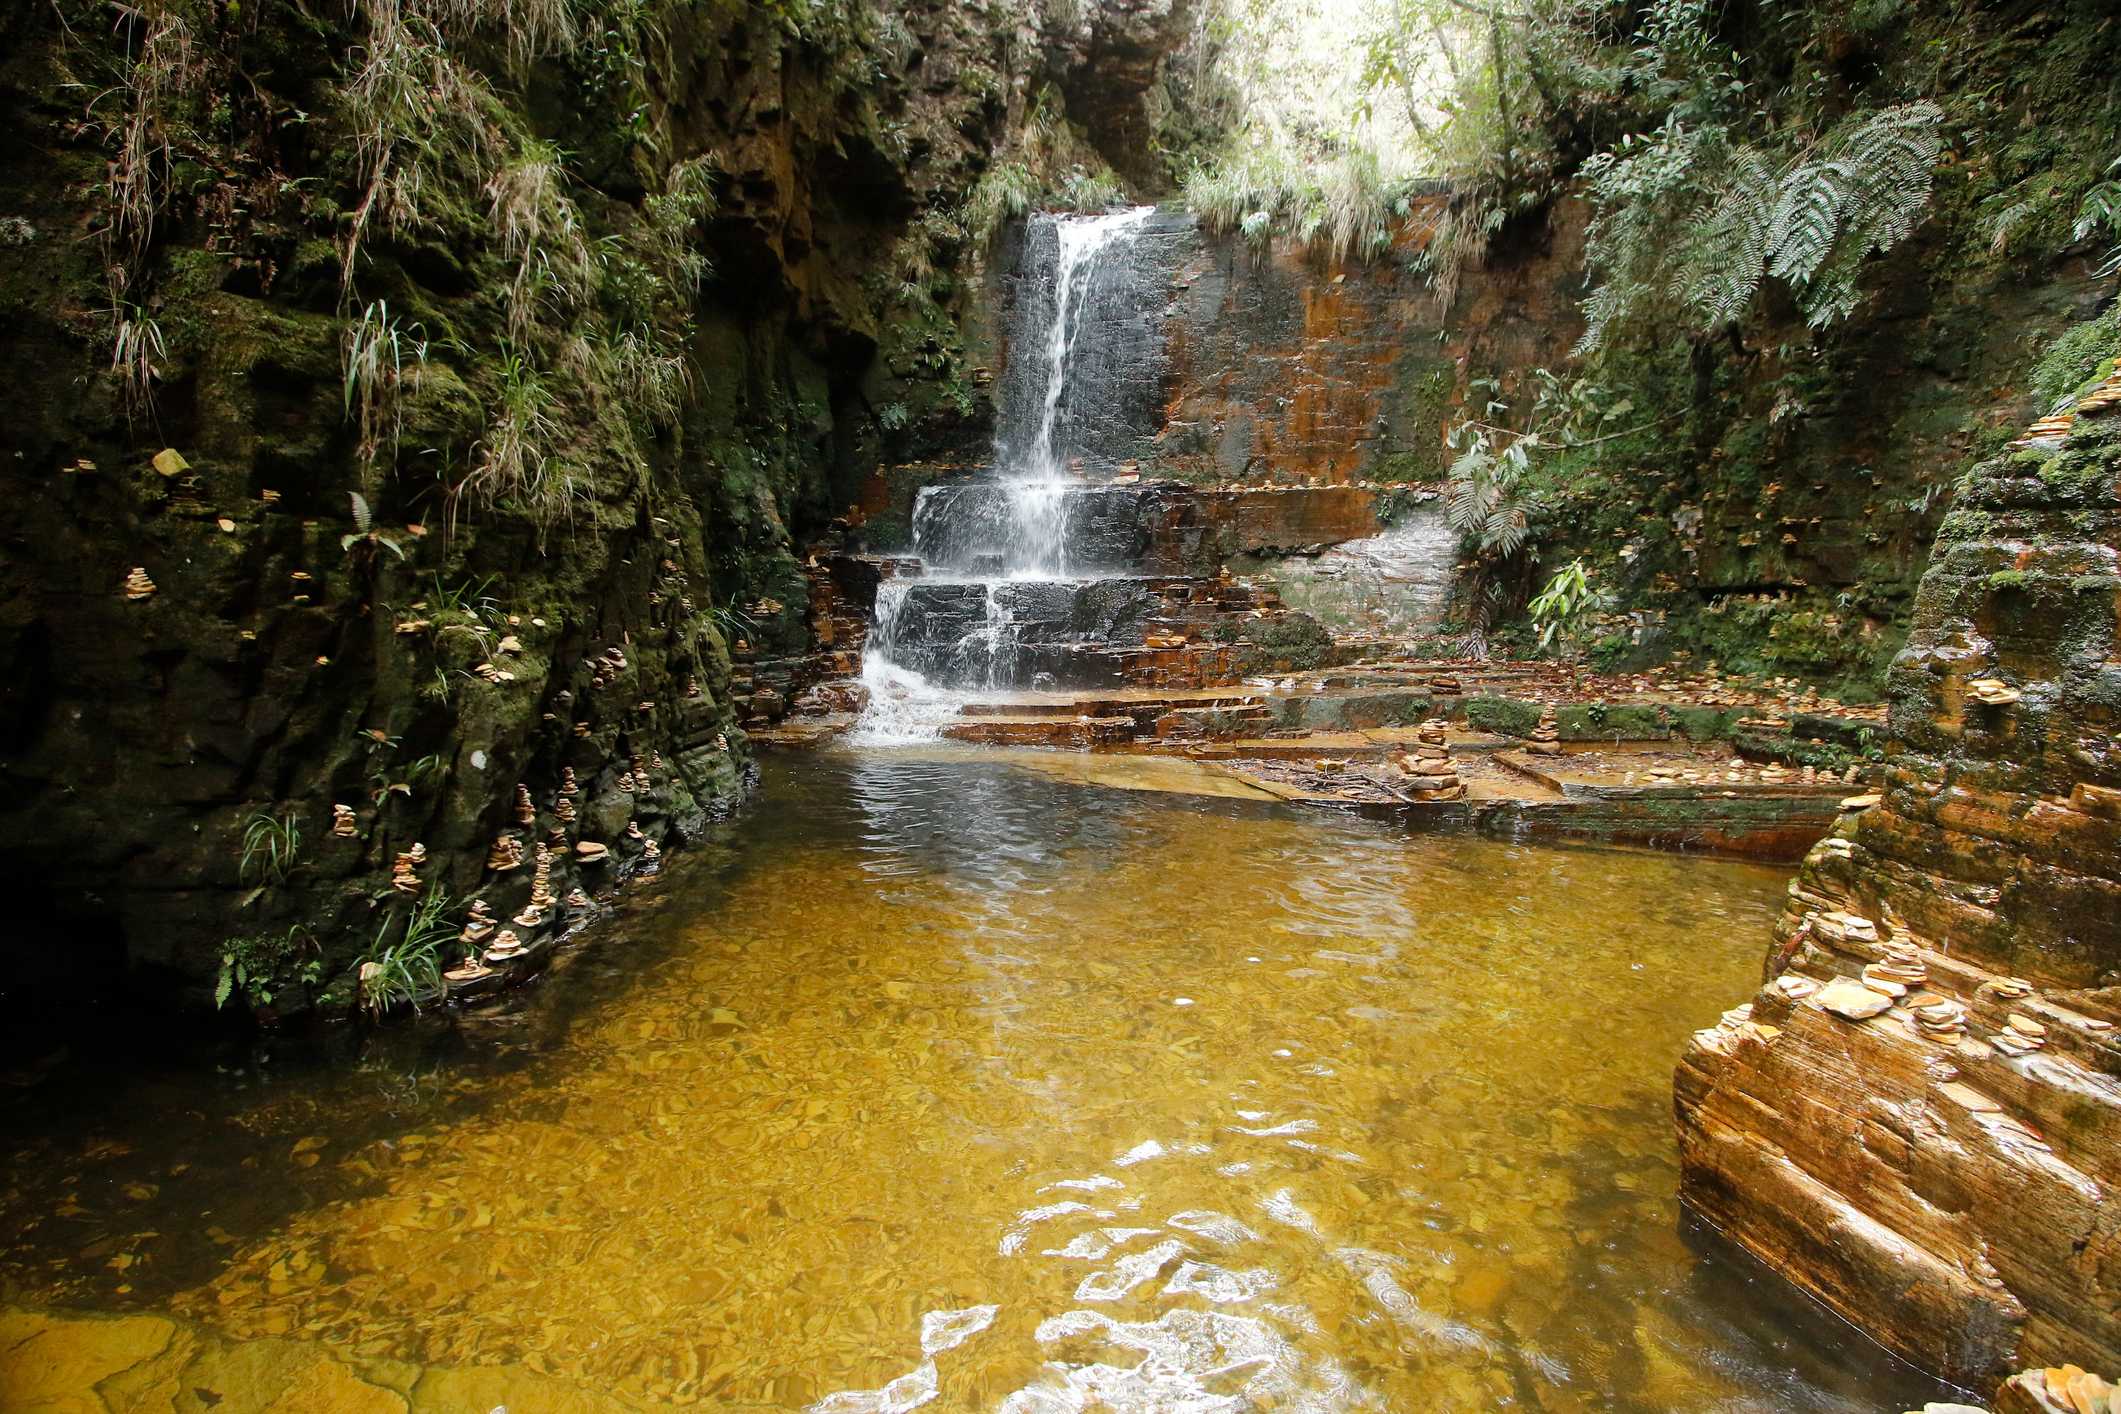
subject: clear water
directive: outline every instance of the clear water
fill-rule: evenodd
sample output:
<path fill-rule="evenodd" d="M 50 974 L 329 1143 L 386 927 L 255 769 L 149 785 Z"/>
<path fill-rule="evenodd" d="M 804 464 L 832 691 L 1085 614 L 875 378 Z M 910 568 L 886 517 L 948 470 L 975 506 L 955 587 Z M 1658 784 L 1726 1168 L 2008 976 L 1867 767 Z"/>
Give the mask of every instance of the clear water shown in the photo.
<path fill-rule="evenodd" d="M 563 971 L 486 1013 L 337 1038 L 320 1054 L 283 1039 L 230 1056 L 191 1058 L 113 1030 L 6 1076 L 0 1298 L 19 1305 L 166 1313 L 220 1337 L 283 1337 L 411 1375 L 489 1366 L 478 1407 L 1026 1410 L 1901 1410 L 1930 1392 L 1868 1345 L 1685 1224 L 1676 1205 L 1669 1080 L 1684 1037 L 1749 990 L 1785 876 L 1747 864 L 1431 837 L 1281 806 L 1102 788 L 986 756 L 849 752 L 768 763 L 763 799 L 708 846 L 689 851 Z"/>

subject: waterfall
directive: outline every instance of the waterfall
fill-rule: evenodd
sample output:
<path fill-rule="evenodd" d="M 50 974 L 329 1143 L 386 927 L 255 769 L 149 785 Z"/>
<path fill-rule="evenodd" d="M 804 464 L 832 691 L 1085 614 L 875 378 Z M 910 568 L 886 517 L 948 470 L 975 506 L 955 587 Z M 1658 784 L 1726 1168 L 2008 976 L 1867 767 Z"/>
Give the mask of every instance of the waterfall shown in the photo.
<path fill-rule="evenodd" d="M 1097 216 L 1040 215 L 1029 224 L 998 418 L 993 478 L 920 490 L 911 525 L 922 574 L 881 585 L 862 669 L 872 700 L 856 732 L 857 741 L 901 741 L 933 737 L 970 691 L 1006 690 L 1046 682 L 1055 647 L 1081 630 L 1077 599 L 1085 586 L 1128 565 L 1137 537 L 1135 497 L 1086 482 L 1085 476 L 1112 473 L 1155 428 L 1159 316 L 1168 292 L 1169 271 L 1141 242 L 1155 208 L 1139 207 Z"/>
<path fill-rule="evenodd" d="M 1004 470 L 1034 483 L 1052 483 L 1069 474 L 1068 462 L 1055 442 L 1059 414 L 1074 363 L 1072 356 L 1093 300 L 1094 278 L 1103 257 L 1143 223 L 1155 208 L 1141 207 L 1099 217 L 1056 220 L 1054 226 L 1056 245 L 1053 304 L 1044 342 L 1044 387 L 1037 430 L 1025 454 L 1022 466 Z"/>

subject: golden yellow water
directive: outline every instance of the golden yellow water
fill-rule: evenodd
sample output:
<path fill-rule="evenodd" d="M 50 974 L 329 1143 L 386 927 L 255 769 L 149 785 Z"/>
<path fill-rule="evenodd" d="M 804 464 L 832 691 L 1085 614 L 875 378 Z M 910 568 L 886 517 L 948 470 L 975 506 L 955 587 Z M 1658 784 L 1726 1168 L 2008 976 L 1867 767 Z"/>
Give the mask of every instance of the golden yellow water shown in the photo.
<path fill-rule="evenodd" d="M 1669 1075 L 1685 1036 L 1748 993 L 1785 874 L 1745 864 L 1426 836 L 1276 805 L 1102 788 L 985 759 L 830 753 L 770 764 L 763 798 L 559 974 L 486 1014 L 339 1041 L 321 1058 L 274 1041 L 218 1066 L 79 1055 L 12 1076 L 0 1216 L 0 1295 L 17 1304 L 169 1314 L 223 1338 L 296 1337 L 361 1361 L 523 1368 L 642 1407 L 862 1410 L 1672 1410 L 1899 1409 L 1916 1383 L 1726 1250 L 1687 1233 L 1676 1204 Z"/>

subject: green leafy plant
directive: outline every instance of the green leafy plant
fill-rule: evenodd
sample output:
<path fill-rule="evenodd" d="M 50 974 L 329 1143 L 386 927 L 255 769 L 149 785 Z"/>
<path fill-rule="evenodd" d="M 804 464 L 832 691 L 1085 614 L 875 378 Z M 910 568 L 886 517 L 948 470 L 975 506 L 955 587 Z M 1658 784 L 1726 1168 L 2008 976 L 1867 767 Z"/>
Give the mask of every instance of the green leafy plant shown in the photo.
<path fill-rule="evenodd" d="M 270 1006 L 276 994 L 295 984 L 312 988 L 321 980 L 322 964 L 321 951 L 312 936 L 298 924 L 279 935 L 252 935 L 230 939 L 222 948 L 214 998 L 217 1011 L 238 992 L 253 1009 Z"/>
<path fill-rule="evenodd" d="M 340 537 L 342 552 L 353 552 L 357 547 L 372 552 L 377 547 L 387 549 L 401 560 L 405 559 L 405 551 L 395 538 L 377 529 L 374 524 L 372 512 L 366 499 L 358 493 L 349 492 L 354 530 Z"/>
<path fill-rule="evenodd" d="M 1605 597 L 1593 587 L 1589 571 L 1579 557 L 1555 572 L 1529 604 L 1540 652 L 1573 660 L 1580 658 L 1590 621 L 1605 608 Z"/>
<path fill-rule="evenodd" d="M 433 886 L 401 917 L 394 909 L 386 913 L 370 946 L 356 963 L 358 1004 L 375 1019 L 397 1004 L 408 1003 L 417 1008 L 419 997 L 441 990 L 444 948 L 456 938 L 457 931 L 448 919 L 457 904 L 439 885 Z"/>
<path fill-rule="evenodd" d="M 696 292 L 711 271 L 700 243 L 700 225 L 715 212 L 718 203 L 715 187 L 718 176 L 718 157 L 710 152 L 673 165 L 665 177 L 663 192 L 646 197 L 642 207 L 662 258 L 665 277 L 671 285 Z"/>
<path fill-rule="evenodd" d="M 982 243 L 990 241 L 1008 220 L 1021 218 L 1036 208 L 1043 195 L 1043 185 L 1028 165 L 1020 161 L 1001 161 L 990 166 L 972 188 L 965 205 L 965 224 Z"/>
<path fill-rule="evenodd" d="M 239 878 L 248 882 L 254 875 L 267 882 L 283 882 L 294 865 L 301 841 L 299 816 L 291 809 L 280 816 L 266 811 L 256 812 L 246 821 L 242 836 L 239 860 Z"/>
<path fill-rule="evenodd" d="M 2102 278 L 2121 270 L 2121 158 L 2117 158 L 2106 169 L 2109 175 L 2086 191 L 2081 201 L 2072 230 L 2072 239 L 2080 243 L 2102 233 L 2118 242 L 2105 254 L 2095 273 Z"/>
<path fill-rule="evenodd" d="M 1660 129 L 1627 137 L 1583 164 L 1582 175 L 1596 215 L 1587 236 L 1586 260 L 1597 283 L 1585 305 L 1587 325 L 1579 350 L 1596 349 L 1624 325 L 1659 325 L 1678 317 L 1700 332 L 1713 332 L 1746 316 L 1766 280 L 1781 282 L 1814 328 L 1845 318 L 1858 302 L 1858 275 L 1868 255 L 1890 250 L 1910 235 L 1926 211 L 1941 143 L 1942 110 L 1927 100 L 1856 112 L 1788 152 L 1786 135 L 1758 144 L 1743 137 L 1739 117 L 1707 103 L 1677 105 Z M 1717 70 L 1701 80 L 1710 92 L 1737 83 Z M 1692 0 L 1665 0 L 1664 9 L 1694 11 Z"/>
<path fill-rule="evenodd" d="M 370 797 L 380 809 L 392 794 L 411 799 L 416 788 L 431 778 L 445 773 L 447 762 L 440 754 L 430 754 L 415 760 L 398 772 L 372 771 L 369 777 Z M 393 780 L 393 773 L 399 778 Z"/>

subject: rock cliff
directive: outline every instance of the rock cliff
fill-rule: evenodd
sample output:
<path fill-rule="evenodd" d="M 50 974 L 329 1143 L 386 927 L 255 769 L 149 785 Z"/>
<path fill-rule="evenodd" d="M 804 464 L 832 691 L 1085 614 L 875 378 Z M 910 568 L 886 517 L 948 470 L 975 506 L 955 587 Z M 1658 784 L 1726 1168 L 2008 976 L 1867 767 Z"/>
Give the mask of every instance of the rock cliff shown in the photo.
<path fill-rule="evenodd" d="M 1891 668 L 1891 752 L 1880 800 L 1851 812 L 1794 881 L 1759 994 L 1694 1039 L 1676 1074 L 1685 1202 L 1809 1292 L 1917 1364 L 1975 1388 L 2022 1364 L 2121 1366 L 2121 1359 L 2121 923 L 2121 757 L 2113 740 L 2121 693 L 2121 378 L 2119 374 L 1967 477 L 1919 587 L 1908 644 Z"/>
<path fill-rule="evenodd" d="M 0 857 L 13 920 L 0 949 L 0 990 L 64 998 L 123 981 L 180 1005 L 211 995 L 267 1013 L 350 1000 L 360 961 L 402 934 L 416 899 L 521 908 L 540 848 L 552 853 L 550 891 L 593 895 L 739 795 L 748 765 L 732 654 L 805 650 L 803 548 L 851 499 L 890 426 L 935 446 L 985 437 L 967 366 L 966 195 L 1029 112 L 1071 123 L 1049 93 L 1064 77 L 1115 131 L 1157 78 L 1146 52 L 1185 18 L 1168 7 L 1114 35 L 1046 35 L 1026 8 L 938 3 L 651 6 L 588 0 L 534 8 L 381 0 L 316 12 L 157 1 L 119 11 L 63 0 L 0 17 L 0 112 L 17 139 L 0 158 L 0 370 L 13 394 L 0 471 L 14 513 L 0 536 Z M 1139 62 L 1102 84 L 1084 75 L 1090 49 L 1124 39 Z M 530 930 L 546 936 L 590 911 L 560 905 Z"/>

